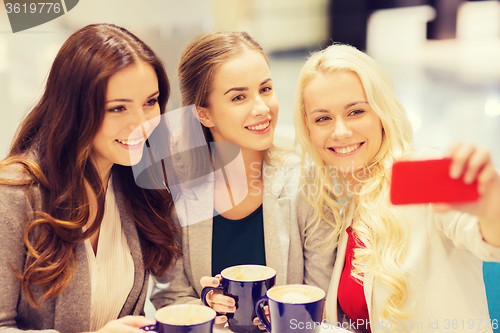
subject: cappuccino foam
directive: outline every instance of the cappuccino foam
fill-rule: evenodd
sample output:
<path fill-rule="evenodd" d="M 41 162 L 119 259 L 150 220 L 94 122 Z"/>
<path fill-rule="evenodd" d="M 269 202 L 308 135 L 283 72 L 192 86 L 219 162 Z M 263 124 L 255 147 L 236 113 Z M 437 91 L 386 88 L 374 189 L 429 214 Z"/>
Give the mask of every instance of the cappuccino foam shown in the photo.
<path fill-rule="evenodd" d="M 268 291 L 268 296 L 272 299 L 281 303 L 300 304 L 314 302 L 321 299 L 325 297 L 324 291 L 319 288 L 311 286 L 303 285 L 285 285 L 272 288 Z"/>
<path fill-rule="evenodd" d="M 273 277 L 276 273 L 272 268 L 264 266 L 254 265 L 242 265 L 238 266 L 234 266 L 224 269 L 221 274 L 223 277 L 231 280 L 242 281 L 259 281 L 266 280 Z"/>
<path fill-rule="evenodd" d="M 310 297 L 302 293 L 294 291 L 292 291 L 286 293 L 282 295 L 280 301 L 286 303 L 307 303 L 312 301 L 314 300 Z"/>
<path fill-rule="evenodd" d="M 184 326 L 200 324 L 209 321 L 215 317 L 215 312 L 210 308 L 204 306 L 191 304 L 182 304 L 180 305 L 174 305 L 168 306 L 157 311 L 155 317 L 156 320 L 165 324 L 174 325 L 180 325 Z"/>

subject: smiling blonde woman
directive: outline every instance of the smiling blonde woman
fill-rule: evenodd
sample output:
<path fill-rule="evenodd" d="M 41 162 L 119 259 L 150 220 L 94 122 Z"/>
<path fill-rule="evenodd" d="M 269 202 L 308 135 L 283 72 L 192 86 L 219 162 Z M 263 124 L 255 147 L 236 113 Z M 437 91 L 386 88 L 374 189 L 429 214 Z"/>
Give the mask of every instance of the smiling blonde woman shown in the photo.
<path fill-rule="evenodd" d="M 497 207 L 500 200 L 500 177 L 493 167 L 488 153 L 465 144 L 456 144 L 448 152 L 453 162 L 449 175 L 456 179 L 463 173 L 468 182 L 478 179 L 482 199 L 469 205 L 413 205 L 396 207 L 389 202 L 390 171 L 394 160 L 433 158 L 436 152 L 417 150 L 412 143 L 412 128 L 387 76 L 370 57 L 354 48 L 346 45 L 333 45 L 310 56 L 300 73 L 294 117 L 298 142 L 303 152 L 303 195 L 315 207 L 314 222 L 309 231 L 314 235 L 320 226 L 327 224 L 334 228 L 334 232 L 324 236 L 324 241 L 338 250 L 326 302 L 325 317 L 332 322 L 354 323 L 358 331 L 384 332 L 391 331 L 417 332 L 451 328 L 457 322 L 462 323 L 459 332 L 492 332 L 482 277 L 482 261 L 500 261 L 500 212 Z M 316 192 L 308 191 L 313 185 L 321 190 Z M 464 323 L 475 320 L 473 327 Z"/>

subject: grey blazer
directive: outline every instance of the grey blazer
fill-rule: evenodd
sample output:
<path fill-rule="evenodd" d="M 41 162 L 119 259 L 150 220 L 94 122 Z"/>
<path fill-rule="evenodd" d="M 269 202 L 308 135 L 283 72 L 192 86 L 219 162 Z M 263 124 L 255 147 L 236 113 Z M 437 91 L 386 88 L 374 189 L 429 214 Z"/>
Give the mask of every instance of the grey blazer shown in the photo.
<path fill-rule="evenodd" d="M 263 181 L 264 185 L 263 202 L 263 210 L 266 265 L 275 269 L 277 273 L 276 280 L 276 285 L 309 283 L 327 289 L 333 267 L 334 251 L 323 252 L 303 250 L 304 228 L 306 223 L 312 217 L 313 208 L 302 200 L 298 194 L 300 171 L 297 159 L 288 162 L 276 167 L 272 167 L 266 163 L 263 164 Z M 201 291 L 200 278 L 204 276 L 211 276 L 212 240 L 212 227 L 213 219 L 210 217 L 200 222 L 188 224 L 182 222 L 182 246 L 183 256 L 162 278 L 153 278 L 154 284 L 150 300 L 157 309 L 170 304 L 199 302 Z M 176 202 L 175 206 L 179 219 L 190 221 L 190 217 L 195 218 L 201 215 L 212 216 L 213 210 L 213 187 L 208 186 L 198 190 L 197 196 L 184 198 L 184 202 Z"/>
<path fill-rule="evenodd" d="M 34 198 L 27 198 L 22 186 L 0 186 L 0 332 L 42 331 L 49 332 L 89 332 L 91 295 L 89 266 L 84 243 L 79 243 L 76 249 L 76 253 L 78 260 L 76 270 L 66 289 L 59 296 L 40 302 L 41 306 L 40 311 L 30 306 L 21 290 L 20 280 L 9 267 L 9 263 L 17 270 L 23 270 L 26 264 L 26 250 L 23 240 L 23 233 L 28 218 L 35 211 L 40 211 L 40 194 L 36 189 Z M 126 213 L 124 204 L 123 195 L 119 187 L 113 184 L 122 224 L 132 256 L 135 268 L 133 287 L 123 307 L 119 316 L 136 315 L 143 313 L 149 275 L 144 269 L 140 241 L 134 222 Z M 43 294 L 41 287 L 37 285 L 32 288 L 37 299 Z M 10 173 L 6 175 L 4 171 L 0 176 L 18 179 L 22 176 L 18 173 Z"/>

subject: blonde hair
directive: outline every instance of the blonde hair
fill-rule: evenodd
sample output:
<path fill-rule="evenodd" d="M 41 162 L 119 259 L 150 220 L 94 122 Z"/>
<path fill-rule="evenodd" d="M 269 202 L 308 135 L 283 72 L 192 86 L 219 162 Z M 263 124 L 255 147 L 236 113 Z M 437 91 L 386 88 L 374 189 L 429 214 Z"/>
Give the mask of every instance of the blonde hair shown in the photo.
<path fill-rule="evenodd" d="M 352 275 L 362 281 L 362 273 L 371 273 L 389 287 L 389 296 L 382 314 L 383 319 L 396 320 L 400 318 L 407 318 L 408 314 L 400 310 L 406 298 L 407 285 L 401 263 L 406 254 L 406 246 L 408 239 L 408 224 L 398 209 L 389 203 L 389 186 L 390 172 L 393 160 L 409 156 L 415 150 L 412 140 L 412 127 L 402 106 L 396 96 L 390 80 L 377 63 L 367 55 L 351 46 L 335 44 L 312 55 L 303 67 L 300 73 L 295 102 L 294 119 L 296 130 L 296 144 L 301 146 L 302 154 L 303 181 L 307 180 L 320 190 L 314 193 L 305 191 L 306 183 L 303 187 L 302 194 L 315 208 L 314 220 L 309 227 L 314 231 L 323 219 L 334 227 L 334 232 L 324 241 L 336 247 L 341 232 L 352 222 L 346 220 L 349 195 L 342 191 L 338 191 L 339 184 L 331 176 L 336 167 L 327 165 L 315 150 L 309 136 L 304 99 L 304 89 L 312 80 L 320 75 L 330 75 L 341 72 L 352 72 L 357 74 L 363 86 L 367 100 L 372 109 L 380 118 L 382 125 L 382 143 L 379 151 L 365 169 L 366 174 L 360 181 L 360 189 L 356 191 L 358 202 L 353 215 L 353 230 L 366 247 L 355 249 L 354 270 Z M 340 181 L 344 181 L 342 173 L 338 174 Z"/>

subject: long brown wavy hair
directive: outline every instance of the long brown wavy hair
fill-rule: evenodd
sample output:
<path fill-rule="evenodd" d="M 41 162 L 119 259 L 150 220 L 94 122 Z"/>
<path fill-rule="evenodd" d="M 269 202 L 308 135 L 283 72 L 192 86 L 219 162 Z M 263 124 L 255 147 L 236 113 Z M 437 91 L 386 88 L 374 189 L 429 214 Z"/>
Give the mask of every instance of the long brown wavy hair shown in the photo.
<path fill-rule="evenodd" d="M 72 34 L 61 47 L 50 70 L 43 95 L 19 127 L 8 156 L 0 165 L 21 165 L 29 180 L 2 180 L 1 184 L 25 186 L 32 194 L 35 187 L 41 194 L 40 209 L 25 226 L 24 239 L 27 250 L 27 262 L 23 272 L 16 272 L 20 278 L 23 292 L 31 305 L 35 307 L 40 306 L 32 290 L 33 285 L 41 285 L 43 292 L 42 300 L 57 296 L 66 288 L 76 268 L 76 246 L 99 230 L 104 213 L 105 194 L 101 180 L 95 167 L 91 161 L 92 142 L 103 120 L 108 79 L 122 69 L 141 60 L 153 67 L 158 78 L 160 112 L 164 114 L 170 91 L 169 82 L 161 60 L 145 43 L 124 28 L 109 24 L 96 24 L 87 26 Z M 161 276 L 180 253 L 178 241 L 179 232 L 170 219 L 173 202 L 170 193 L 166 189 L 147 190 L 137 186 L 131 167 L 114 164 L 112 169 L 113 181 L 123 191 L 127 212 L 135 222 L 141 240 L 142 254 L 145 269 L 157 276 Z M 98 207 L 94 223 L 84 233 L 81 229 L 89 220 L 89 199 L 85 184 L 91 187 L 97 199 Z"/>

